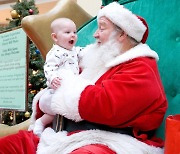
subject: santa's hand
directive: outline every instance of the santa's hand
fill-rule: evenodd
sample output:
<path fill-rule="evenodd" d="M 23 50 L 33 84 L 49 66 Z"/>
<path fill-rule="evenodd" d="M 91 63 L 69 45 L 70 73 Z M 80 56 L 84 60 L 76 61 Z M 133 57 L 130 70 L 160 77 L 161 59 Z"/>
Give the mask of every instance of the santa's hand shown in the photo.
<path fill-rule="evenodd" d="M 60 81 L 62 80 L 58 77 L 57 77 L 53 79 L 51 83 L 51 88 L 55 90 L 59 87 L 60 87 L 61 83 Z"/>

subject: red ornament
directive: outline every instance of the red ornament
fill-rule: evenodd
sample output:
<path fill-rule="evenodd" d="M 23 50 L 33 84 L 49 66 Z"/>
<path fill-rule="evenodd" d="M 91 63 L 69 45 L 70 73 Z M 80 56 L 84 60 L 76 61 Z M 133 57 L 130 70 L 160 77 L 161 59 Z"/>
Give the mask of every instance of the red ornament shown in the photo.
<path fill-rule="evenodd" d="M 28 85 L 28 88 L 32 88 L 32 84 L 30 82 Z"/>
<path fill-rule="evenodd" d="M 29 14 L 33 15 L 32 14 L 35 12 L 31 9 L 29 9 Z"/>

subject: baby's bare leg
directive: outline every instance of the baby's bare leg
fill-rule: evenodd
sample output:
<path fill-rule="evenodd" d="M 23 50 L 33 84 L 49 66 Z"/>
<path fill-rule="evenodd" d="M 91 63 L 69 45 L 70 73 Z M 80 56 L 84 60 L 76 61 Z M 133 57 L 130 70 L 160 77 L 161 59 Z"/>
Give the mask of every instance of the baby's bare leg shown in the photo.
<path fill-rule="evenodd" d="M 52 89 L 50 89 L 46 91 L 41 97 L 39 101 L 39 107 L 42 112 L 44 112 L 44 115 L 38 119 L 36 120 L 35 125 L 33 131 L 36 135 L 41 136 L 41 135 L 43 131 L 46 126 L 46 125 L 50 124 L 53 120 L 55 114 L 53 112 L 51 108 L 51 100 L 53 93 L 51 90 Z"/>
<path fill-rule="evenodd" d="M 47 125 L 51 123 L 53 121 L 54 115 L 44 114 L 44 115 L 35 121 L 34 129 L 33 130 L 34 134 L 38 135 L 40 137 L 42 133 L 46 126 Z"/>
<path fill-rule="evenodd" d="M 46 114 L 53 115 L 55 115 L 51 108 L 51 101 L 54 91 L 53 89 L 48 89 L 41 97 L 39 101 L 39 107 L 42 112 Z"/>
<path fill-rule="evenodd" d="M 46 125 L 51 123 L 53 121 L 54 115 L 45 114 L 40 118 L 43 125 L 46 126 Z"/>

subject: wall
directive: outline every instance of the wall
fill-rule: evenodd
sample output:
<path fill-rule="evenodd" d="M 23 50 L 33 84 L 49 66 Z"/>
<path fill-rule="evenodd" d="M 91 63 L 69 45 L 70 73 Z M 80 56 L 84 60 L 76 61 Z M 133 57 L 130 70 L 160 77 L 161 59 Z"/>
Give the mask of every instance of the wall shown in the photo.
<path fill-rule="evenodd" d="M 97 12 L 100 8 L 101 4 L 101 0 L 72 0 L 76 2 L 92 16 L 96 16 Z M 55 6 L 58 1 L 59 0 L 36 0 L 36 4 L 39 9 L 40 14 L 42 14 L 50 10 Z M 13 9 L 9 6 L 12 5 L 14 5 L 14 3 L 8 3 L 10 4 L 0 5 L 0 23 L 1 25 L 8 24 L 8 20 L 7 22 L 6 18 L 10 18 L 11 20 L 11 16 L 10 11 Z"/>
<path fill-rule="evenodd" d="M 102 4 L 101 0 L 77 0 L 77 3 L 84 9 L 92 16 L 96 16 L 99 9 L 101 8 L 101 4 Z"/>

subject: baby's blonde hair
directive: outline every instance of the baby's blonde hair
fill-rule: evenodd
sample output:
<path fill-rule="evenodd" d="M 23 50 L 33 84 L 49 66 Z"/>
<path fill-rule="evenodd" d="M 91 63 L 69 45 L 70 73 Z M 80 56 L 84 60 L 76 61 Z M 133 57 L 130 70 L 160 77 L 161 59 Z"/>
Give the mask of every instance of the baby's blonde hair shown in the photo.
<path fill-rule="evenodd" d="M 61 26 L 62 27 L 64 22 L 71 22 L 75 24 L 71 19 L 67 18 L 58 18 L 54 20 L 53 20 L 50 26 L 51 28 L 52 33 L 55 33 L 57 28 L 57 27 Z"/>

